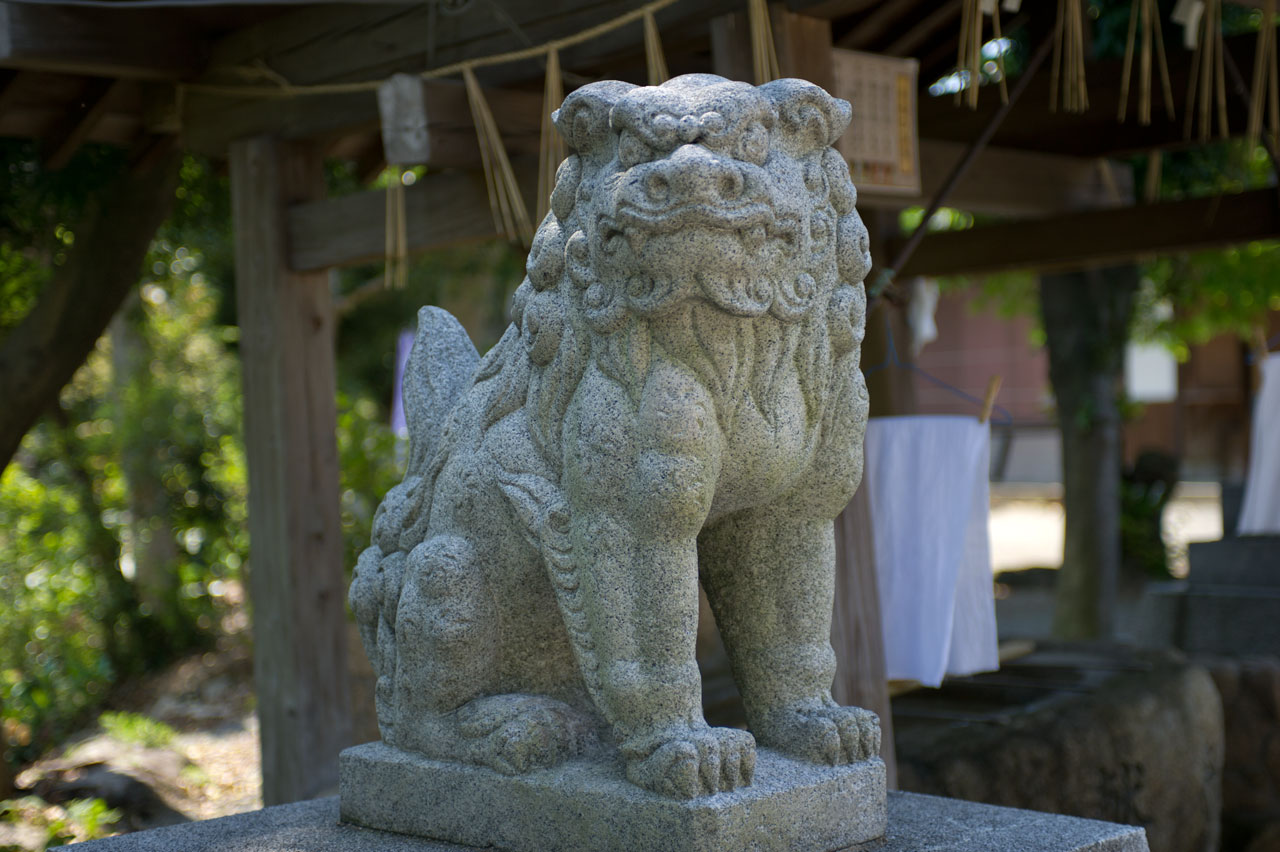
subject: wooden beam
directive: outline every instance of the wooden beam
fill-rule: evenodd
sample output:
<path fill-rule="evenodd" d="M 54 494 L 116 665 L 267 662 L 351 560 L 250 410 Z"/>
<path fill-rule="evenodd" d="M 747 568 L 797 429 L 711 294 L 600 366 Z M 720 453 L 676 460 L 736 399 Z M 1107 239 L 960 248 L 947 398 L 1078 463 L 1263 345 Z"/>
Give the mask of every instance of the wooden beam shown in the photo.
<path fill-rule="evenodd" d="M 964 275 L 978 275 L 1018 269 L 1049 270 L 1075 269 L 1124 262 L 1145 255 L 1200 250 L 1280 237 L 1280 216 L 1275 189 L 1264 189 L 1235 194 L 1065 214 L 1059 216 L 929 234 L 897 277 Z"/>
<path fill-rule="evenodd" d="M 0 68 L 0 113 L 2 113 L 14 99 L 18 91 L 19 79 L 22 73 L 17 70 Z"/>
<path fill-rule="evenodd" d="M 1132 171 L 1126 167 L 1112 170 L 1118 196 L 1103 177 L 1100 166 L 1107 161 L 1015 150 L 988 148 L 981 155 L 955 188 L 947 205 L 976 213 L 1006 215 L 1041 215 L 1070 210 L 1104 207 L 1131 202 L 1133 198 Z M 927 204 L 965 153 L 967 146 L 954 142 L 922 139 L 920 143 L 921 191 L 918 196 L 859 189 L 858 207 L 896 209 Z"/>
<path fill-rule="evenodd" d="M 374 262 L 383 258 L 385 251 L 385 192 L 369 191 L 338 198 L 299 204 L 289 210 L 287 223 L 290 252 L 290 268 L 303 271 Z M 409 252 L 418 252 L 497 236 L 482 175 L 477 172 L 447 172 L 427 175 L 404 191 Z M 536 196 L 536 157 L 513 158 L 513 165 L 528 205 Z"/>
<path fill-rule="evenodd" d="M 886 55 L 898 57 L 914 56 L 916 51 L 939 31 L 949 25 L 954 26 L 958 24 L 962 4 L 962 0 L 945 0 L 913 25 L 910 29 L 891 42 L 883 51 Z"/>
<path fill-rule="evenodd" d="M 987 150 L 956 189 L 950 204 L 973 212 L 1003 214 L 1043 214 L 1065 210 L 1112 205 L 1130 200 L 1133 186 L 1127 169 L 1115 174 L 1122 196 L 1117 200 L 1099 174 L 1097 161 L 1018 151 Z M 365 192 L 349 196 L 297 205 L 289 213 L 290 268 L 312 270 L 378 261 L 384 254 L 385 198 L 383 192 Z M 414 252 L 495 236 L 483 180 L 477 172 L 433 172 L 406 190 L 409 249 Z M 895 209 L 926 203 L 966 150 L 962 144 L 924 140 L 921 145 L 923 192 L 919 197 L 861 192 L 859 203 L 864 209 Z M 531 154 L 512 157 L 528 201 L 534 199 L 535 165 Z M 479 167 L 478 154 L 464 143 L 474 131 L 458 132 L 455 165 Z M 541 109 L 541 97 L 526 93 L 523 105 L 517 97 L 509 103 L 508 123 L 515 111 Z M 454 117 L 440 116 L 440 127 L 469 120 L 469 112 Z"/>
<path fill-rule="evenodd" d="M 188 16 L 173 9 L 126 9 L 96 8 L 0 1 L 0 66 L 15 68 L 134 79 L 177 79 L 196 73 L 204 65 L 204 51 Z"/>
<path fill-rule="evenodd" d="M 234 98 L 191 91 L 183 98 L 181 135 L 184 148 L 193 152 L 215 157 L 226 156 L 229 147 L 235 140 L 256 135 L 273 135 L 285 140 L 322 139 L 362 129 L 375 132 L 380 125 L 375 95 L 371 92 L 316 96 L 312 95 L 286 98 Z"/>
<path fill-rule="evenodd" d="M 345 601 L 336 434 L 334 315 L 327 273 L 295 273 L 288 268 L 287 235 L 284 227 L 287 205 L 319 197 L 323 191 L 323 166 L 316 148 L 261 137 L 233 144 L 230 159 L 240 346 L 243 364 L 245 440 L 249 479 L 250 591 L 253 612 L 255 685 L 261 733 L 263 801 L 268 805 L 315 797 L 337 787 L 338 752 L 349 744 Z"/>
<path fill-rule="evenodd" d="M 892 31 L 895 24 L 910 14 L 917 14 L 919 10 L 914 3 L 903 0 L 885 0 L 878 4 L 847 33 L 837 42 L 838 46 L 849 49 L 862 50 L 874 49 L 877 43 Z"/>
<path fill-rule="evenodd" d="M 44 140 L 46 166 L 53 171 L 65 166 L 88 138 L 106 114 L 123 85 L 122 81 L 99 77 L 89 79 L 80 97 L 67 111 L 59 127 Z"/>

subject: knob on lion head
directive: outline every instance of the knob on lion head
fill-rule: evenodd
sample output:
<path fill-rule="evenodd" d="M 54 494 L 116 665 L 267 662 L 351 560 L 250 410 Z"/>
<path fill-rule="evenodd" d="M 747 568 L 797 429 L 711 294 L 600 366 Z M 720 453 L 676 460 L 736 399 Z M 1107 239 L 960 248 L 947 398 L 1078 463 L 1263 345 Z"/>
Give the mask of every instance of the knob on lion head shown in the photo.
<path fill-rule="evenodd" d="M 601 81 L 572 92 L 554 119 L 571 152 L 558 171 L 550 212 L 535 236 L 525 280 L 514 295 L 512 326 L 482 361 L 452 316 L 424 307 L 404 387 L 412 444 L 408 473 L 378 509 L 372 545 L 361 555 L 349 596 L 378 677 L 378 714 L 385 741 L 406 750 L 519 774 L 594 749 L 620 749 L 630 781 L 665 795 L 688 798 L 751 784 L 757 743 L 807 761 L 834 764 L 866 759 L 879 751 L 879 724 L 870 712 L 836 705 L 830 694 L 835 662 L 829 639 L 834 564 L 833 520 L 859 484 L 868 396 L 858 366 L 870 258 L 846 164 L 831 145 L 850 122 L 850 105 L 801 80 L 783 80 L 756 87 L 708 75 L 687 75 L 653 88 Z M 700 677 L 694 655 L 700 579 L 711 602 L 745 703 L 750 732 L 707 726 L 701 711 Z"/>

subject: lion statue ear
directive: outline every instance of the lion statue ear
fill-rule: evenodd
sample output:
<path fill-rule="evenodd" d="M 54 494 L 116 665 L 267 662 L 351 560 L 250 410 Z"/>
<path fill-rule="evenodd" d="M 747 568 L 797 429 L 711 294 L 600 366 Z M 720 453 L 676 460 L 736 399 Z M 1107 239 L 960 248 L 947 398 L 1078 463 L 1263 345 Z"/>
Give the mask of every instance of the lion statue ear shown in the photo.
<path fill-rule="evenodd" d="M 850 123 L 852 112 L 849 102 L 832 96 L 820 87 L 804 80 L 789 78 L 770 82 L 758 88 L 775 105 L 779 118 L 778 128 L 785 144 L 797 153 L 804 153 L 830 146 L 844 133 Z"/>
<path fill-rule="evenodd" d="M 610 112 L 614 104 L 636 86 L 618 81 L 600 81 L 583 86 L 567 96 L 561 107 L 552 114 L 553 123 L 573 152 L 588 156 L 607 140 L 610 130 Z"/>

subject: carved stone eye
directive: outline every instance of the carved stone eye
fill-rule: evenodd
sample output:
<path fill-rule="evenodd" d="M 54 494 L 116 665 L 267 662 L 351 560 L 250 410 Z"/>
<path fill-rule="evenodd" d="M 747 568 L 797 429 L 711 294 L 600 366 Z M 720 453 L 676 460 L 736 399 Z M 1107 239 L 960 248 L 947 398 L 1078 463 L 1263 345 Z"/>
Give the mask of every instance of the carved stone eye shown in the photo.
<path fill-rule="evenodd" d="M 628 130 L 623 130 L 619 140 L 619 160 L 623 168 L 630 168 L 640 163 L 646 162 L 652 159 L 654 155 L 653 150 L 635 134 Z"/>
<path fill-rule="evenodd" d="M 758 165 L 763 165 L 768 153 L 768 134 L 762 123 L 756 121 L 744 131 L 739 141 L 738 157 L 743 160 Z"/>

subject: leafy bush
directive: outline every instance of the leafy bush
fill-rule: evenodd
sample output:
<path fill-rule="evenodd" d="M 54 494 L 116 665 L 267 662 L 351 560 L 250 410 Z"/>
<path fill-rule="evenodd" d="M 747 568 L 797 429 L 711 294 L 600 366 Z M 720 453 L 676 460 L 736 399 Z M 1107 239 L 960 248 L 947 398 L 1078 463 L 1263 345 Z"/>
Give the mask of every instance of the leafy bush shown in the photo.
<path fill-rule="evenodd" d="M 69 801 L 63 805 L 51 805 L 35 796 L 0 801 L 0 822 L 8 822 L 44 833 L 35 847 L 36 852 L 42 852 L 47 848 L 110 836 L 114 833 L 111 827 L 121 819 L 120 811 L 112 809 L 101 799 L 81 799 Z M 31 846 L 0 846 L 0 852 L 29 852 Z"/>
<path fill-rule="evenodd" d="M 0 710 L 11 758 L 17 763 L 35 756 L 41 743 L 66 734 L 87 709 L 103 698 L 114 673 L 105 653 L 106 638 L 102 623 L 106 615 L 99 582 L 90 565 L 82 504 L 72 488 L 32 477 L 18 465 L 10 465 L 0 477 L 0 554 L 0 612 Z"/>
<path fill-rule="evenodd" d="M 162 748 L 171 744 L 176 737 L 176 731 L 165 723 L 137 713 L 121 712 L 107 712 L 100 715 L 98 721 L 104 732 L 120 742 L 131 743 L 150 748 Z"/>

